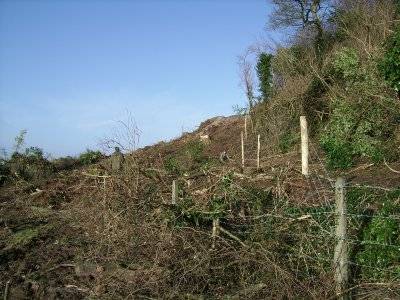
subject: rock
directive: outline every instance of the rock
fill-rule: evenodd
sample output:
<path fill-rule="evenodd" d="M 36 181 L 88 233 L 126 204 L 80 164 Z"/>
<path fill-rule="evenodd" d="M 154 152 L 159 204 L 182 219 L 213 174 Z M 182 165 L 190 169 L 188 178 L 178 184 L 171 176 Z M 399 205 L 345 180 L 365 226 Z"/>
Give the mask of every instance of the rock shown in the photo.
<path fill-rule="evenodd" d="M 211 142 L 209 135 L 200 135 L 200 140 L 205 144 L 210 144 Z"/>

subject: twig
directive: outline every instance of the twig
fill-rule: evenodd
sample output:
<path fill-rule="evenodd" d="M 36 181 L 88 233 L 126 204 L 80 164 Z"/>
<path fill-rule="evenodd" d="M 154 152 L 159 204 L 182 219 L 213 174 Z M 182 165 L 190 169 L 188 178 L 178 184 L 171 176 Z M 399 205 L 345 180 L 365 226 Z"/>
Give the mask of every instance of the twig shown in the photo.
<path fill-rule="evenodd" d="M 6 284 L 4 294 L 4 300 L 7 300 L 8 298 L 9 288 L 11 284 L 11 279 L 7 281 Z"/>
<path fill-rule="evenodd" d="M 386 160 L 384 160 L 384 164 L 386 165 L 388 169 L 395 173 L 396 173 L 400 174 L 400 171 L 398 171 L 392 168 L 387 164 Z"/>
<path fill-rule="evenodd" d="M 361 169 L 365 169 L 370 167 L 374 165 L 374 163 L 370 163 L 372 164 L 362 165 L 351 170 L 346 173 L 349 174 Z"/>
<path fill-rule="evenodd" d="M 106 175 L 97 175 L 91 174 L 84 172 L 82 172 L 82 175 L 91 177 L 102 178 L 109 178 L 112 176 Z"/>
<path fill-rule="evenodd" d="M 50 272 L 59 268 L 66 267 L 71 267 L 75 268 L 77 266 L 74 264 L 61 264 L 56 266 L 55 266 L 47 270 L 47 272 Z"/>
<path fill-rule="evenodd" d="M 227 235 L 242 245 L 242 246 L 247 248 L 248 246 L 242 242 L 239 238 L 228 231 L 220 226 L 219 229 L 219 230 Z"/>

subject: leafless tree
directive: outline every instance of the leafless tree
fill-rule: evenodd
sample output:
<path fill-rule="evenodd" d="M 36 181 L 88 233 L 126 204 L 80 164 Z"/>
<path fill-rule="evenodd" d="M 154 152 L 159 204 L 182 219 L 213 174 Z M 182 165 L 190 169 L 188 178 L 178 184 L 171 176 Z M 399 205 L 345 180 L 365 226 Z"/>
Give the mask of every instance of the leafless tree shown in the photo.
<path fill-rule="evenodd" d="M 116 121 L 116 125 L 111 129 L 111 134 L 101 139 L 99 143 L 105 152 L 110 152 L 116 147 L 120 148 L 123 152 L 127 153 L 132 152 L 136 150 L 139 143 L 139 139 L 141 133 L 132 114 L 127 110 L 125 120 Z"/>
<path fill-rule="evenodd" d="M 272 0 L 274 6 L 274 10 L 269 20 L 269 24 L 273 29 L 282 28 L 294 28 L 300 36 L 311 36 L 315 38 L 310 39 L 320 41 L 324 33 L 324 25 L 331 13 L 335 0 Z"/>
<path fill-rule="evenodd" d="M 244 91 L 246 95 L 248 102 L 250 112 L 251 112 L 254 106 L 255 102 L 254 87 L 255 83 L 254 74 L 254 69 L 253 65 L 249 59 L 250 50 L 246 50 L 244 54 L 239 56 L 238 59 L 239 70 L 240 80 L 240 84 Z"/>

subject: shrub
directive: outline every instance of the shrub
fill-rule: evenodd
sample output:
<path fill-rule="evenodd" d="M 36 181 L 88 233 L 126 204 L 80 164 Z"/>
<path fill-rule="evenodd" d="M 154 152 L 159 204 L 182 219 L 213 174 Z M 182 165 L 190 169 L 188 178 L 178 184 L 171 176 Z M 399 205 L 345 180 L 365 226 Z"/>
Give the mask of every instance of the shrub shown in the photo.
<path fill-rule="evenodd" d="M 6 160 L 2 158 L 0 160 L 0 186 L 1 186 L 5 183 L 7 179 L 10 174 L 10 171 L 9 166 Z"/>
<path fill-rule="evenodd" d="M 295 133 L 291 132 L 286 132 L 280 137 L 279 142 L 279 149 L 280 149 L 282 153 L 286 153 L 292 149 L 299 141 L 299 135 Z"/>
<path fill-rule="evenodd" d="M 180 163 L 176 158 L 172 156 L 168 156 L 164 161 L 164 167 L 168 174 L 175 175 L 179 176 L 183 174 L 183 168 Z"/>
<path fill-rule="evenodd" d="M 95 151 L 88 149 L 83 153 L 79 155 L 78 161 L 83 165 L 89 165 L 98 162 L 102 157 L 103 159 L 103 154 L 99 151 Z"/>
<path fill-rule="evenodd" d="M 335 55 L 329 70 L 336 88 L 342 91 L 333 97 L 330 106 L 329 119 L 321 131 L 320 141 L 328 157 L 328 166 L 335 168 L 347 168 L 351 166 L 355 158 L 360 157 L 370 158 L 374 161 L 381 161 L 387 154 L 388 144 L 393 140 L 395 120 L 399 114 L 394 100 L 384 95 L 384 87 L 379 79 L 376 61 L 372 59 L 366 61 L 361 64 L 356 51 L 349 48 L 344 48 Z"/>
<path fill-rule="evenodd" d="M 46 178 L 52 174 L 54 170 L 52 164 L 45 158 L 43 154 L 43 150 L 37 147 L 31 147 L 25 149 L 24 153 L 14 152 L 11 157 L 7 164 L 9 167 L 11 175 L 19 177 L 27 181 L 31 181 L 38 180 Z"/>
<path fill-rule="evenodd" d="M 360 251 L 356 255 L 356 262 L 361 265 L 370 266 L 370 267 L 361 268 L 361 277 L 370 280 L 386 280 L 396 278 L 400 278 L 400 220 L 388 217 L 400 214 L 400 207 L 398 201 L 400 194 L 399 190 L 382 195 L 376 194 L 370 198 L 380 205 L 379 211 L 372 215 L 370 221 L 361 233 L 362 239 Z M 369 191 L 369 195 L 374 194 Z"/>
<path fill-rule="evenodd" d="M 357 79 L 359 75 L 359 59 L 357 53 L 355 49 L 345 47 L 340 51 L 336 55 L 333 62 L 332 66 L 333 72 L 336 78 L 341 79 L 348 81 L 348 80 L 353 81 Z"/>
<path fill-rule="evenodd" d="M 204 152 L 205 148 L 205 145 L 202 141 L 198 140 L 194 140 L 189 142 L 186 146 L 186 153 L 189 157 L 190 160 L 195 164 L 201 164 L 206 162 L 208 158 L 207 157 Z"/>
<path fill-rule="evenodd" d="M 63 157 L 53 160 L 52 163 L 56 171 L 69 170 L 70 170 L 80 165 L 80 161 L 76 158 L 69 156 L 65 157 Z"/>
<path fill-rule="evenodd" d="M 379 68 L 383 76 L 390 86 L 396 90 L 400 99 L 400 27 L 398 27 L 392 35 L 388 39 L 385 46 L 386 50 L 384 56 L 379 65 Z"/>

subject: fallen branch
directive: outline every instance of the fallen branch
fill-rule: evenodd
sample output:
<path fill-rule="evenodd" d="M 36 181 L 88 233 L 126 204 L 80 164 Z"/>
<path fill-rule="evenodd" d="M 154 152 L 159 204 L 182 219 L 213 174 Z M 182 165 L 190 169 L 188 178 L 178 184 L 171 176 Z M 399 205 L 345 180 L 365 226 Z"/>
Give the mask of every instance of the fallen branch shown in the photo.
<path fill-rule="evenodd" d="M 346 173 L 349 174 L 361 169 L 366 169 L 374 165 L 374 163 L 370 163 L 372 164 L 362 165 L 351 170 Z"/>
<path fill-rule="evenodd" d="M 220 232 L 221 232 L 227 235 L 242 245 L 242 246 L 247 248 L 248 246 L 242 242 L 239 238 L 228 231 L 220 226 L 219 228 Z"/>
<path fill-rule="evenodd" d="M 60 264 L 58 265 L 53 267 L 47 270 L 47 272 L 50 272 L 59 268 L 71 267 L 74 268 L 77 266 L 74 264 Z"/>
<path fill-rule="evenodd" d="M 386 165 L 388 169 L 395 173 L 396 173 L 400 174 L 400 171 L 398 171 L 392 168 L 387 164 L 386 160 L 384 160 L 384 164 Z"/>
<path fill-rule="evenodd" d="M 91 177 L 102 178 L 109 178 L 112 176 L 106 175 L 97 175 L 91 174 L 84 172 L 82 172 L 82 175 Z"/>
<path fill-rule="evenodd" d="M 9 289 L 11 284 L 11 280 L 8 280 L 6 283 L 4 294 L 4 300 L 7 300 L 8 299 Z"/>

